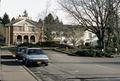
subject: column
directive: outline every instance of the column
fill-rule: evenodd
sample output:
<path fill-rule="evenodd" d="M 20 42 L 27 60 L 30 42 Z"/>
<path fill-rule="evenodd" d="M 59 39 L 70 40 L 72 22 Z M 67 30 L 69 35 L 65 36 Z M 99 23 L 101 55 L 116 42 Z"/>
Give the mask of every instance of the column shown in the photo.
<path fill-rule="evenodd" d="M 37 36 L 35 35 L 34 34 L 35 40 L 34 44 L 35 43 L 39 40 L 37 40 Z"/>
<path fill-rule="evenodd" d="M 31 43 L 30 37 L 32 36 L 28 36 L 28 42 Z"/>
<path fill-rule="evenodd" d="M 22 34 L 22 43 L 24 43 L 24 36 Z"/>

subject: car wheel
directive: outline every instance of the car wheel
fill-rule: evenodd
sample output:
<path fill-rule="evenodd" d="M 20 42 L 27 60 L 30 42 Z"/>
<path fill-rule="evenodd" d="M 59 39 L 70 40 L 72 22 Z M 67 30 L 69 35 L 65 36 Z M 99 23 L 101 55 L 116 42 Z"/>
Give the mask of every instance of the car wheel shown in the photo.
<path fill-rule="evenodd" d="M 16 59 L 19 59 L 18 55 L 16 55 Z"/>
<path fill-rule="evenodd" d="M 22 63 L 25 64 L 25 58 L 22 58 Z"/>
<path fill-rule="evenodd" d="M 30 63 L 29 62 L 28 60 L 25 60 L 25 64 L 26 66 Z"/>
<path fill-rule="evenodd" d="M 48 63 L 45 63 L 45 66 L 48 66 Z"/>

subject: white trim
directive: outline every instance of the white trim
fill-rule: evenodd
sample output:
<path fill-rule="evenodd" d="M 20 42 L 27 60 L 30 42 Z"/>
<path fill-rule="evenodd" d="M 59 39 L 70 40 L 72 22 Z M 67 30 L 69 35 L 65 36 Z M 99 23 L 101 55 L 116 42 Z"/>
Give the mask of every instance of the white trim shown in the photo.
<path fill-rule="evenodd" d="M 26 26 L 31 27 L 36 27 L 36 26 L 30 23 L 25 20 L 22 20 L 18 22 L 12 25 L 14 26 L 12 27 L 17 26 L 23 26 L 23 28 L 25 23 L 29 24 Z M 21 24 L 22 22 L 23 24 Z"/>

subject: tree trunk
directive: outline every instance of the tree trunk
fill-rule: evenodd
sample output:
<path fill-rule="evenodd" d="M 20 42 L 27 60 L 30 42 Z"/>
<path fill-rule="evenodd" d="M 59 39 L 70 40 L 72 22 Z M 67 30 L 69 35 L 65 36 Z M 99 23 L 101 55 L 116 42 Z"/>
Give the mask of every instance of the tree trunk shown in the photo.
<path fill-rule="evenodd" d="M 105 45 L 105 31 L 103 30 L 101 30 L 96 34 L 98 38 L 99 43 L 98 41 L 100 49 L 105 49 L 106 48 Z"/>

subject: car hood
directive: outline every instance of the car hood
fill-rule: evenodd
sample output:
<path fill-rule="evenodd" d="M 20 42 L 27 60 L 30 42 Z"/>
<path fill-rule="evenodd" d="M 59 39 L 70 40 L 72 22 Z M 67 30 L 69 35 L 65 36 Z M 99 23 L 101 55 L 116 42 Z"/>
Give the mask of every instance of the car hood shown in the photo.
<path fill-rule="evenodd" d="M 27 57 L 30 59 L 48 59 L 48 56 L 46 55 L 28 55 Z"/>

